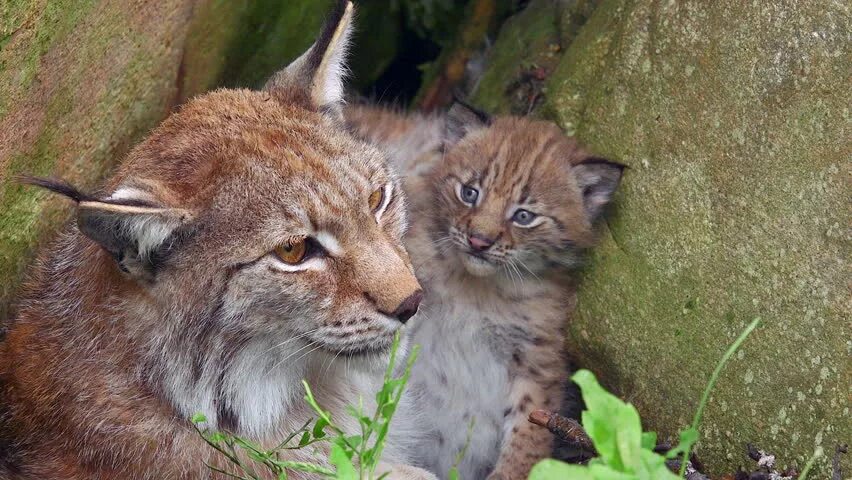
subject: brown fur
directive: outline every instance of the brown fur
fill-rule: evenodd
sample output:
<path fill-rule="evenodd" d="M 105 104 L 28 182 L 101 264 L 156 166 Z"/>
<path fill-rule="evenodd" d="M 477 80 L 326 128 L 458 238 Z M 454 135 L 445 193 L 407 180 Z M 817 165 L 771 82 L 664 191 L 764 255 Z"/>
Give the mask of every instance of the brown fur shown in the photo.
<path fill-rule="evenodd" d="M 229 430 L 271 445 L 312 416 L 301 401 L 300 378 L 309 379 L 321 404 L 346 424 L 344 406 L 371 392 L 381 378 L 378 369 L 399 322 L 392 318 L 403 304 L 410 307 L 419 287 L 401 240 L 406 224 L 402 188 L 394 188 L 381 218 L 368 207 L 368 196 L 378 188 L 397 185 L 380 152 L 339 129 L 333 111 L 338 98 L 329 98 L 323 76 L 338 74 L 327 58 L 343 45 L 352 6 L 342 1 L 333 22 L 306 56 L 279 75 L 266 91 L 219 90 L 192 100 L 166 120 L 132 151 L 100 193 L 78 195 L 56 183 L 41 183 L 78 201 L 78 218 L 34 264 L 17 312 L 0 347 L 0 479 L 190 479 L 210 477 L 205 461 L 224 465 L 190 428 L 188 419 L 195 409 L 206 413 L 211 428 Z M 271 251 L 292 237 L 305 235 L 326 242 L 311 268 L 288 272 Z M 431 478 L 424 472 L 404 466 L 394 470 L 396 478 Z M 334 361 L 340 353 L 356 364 L 348 376 Z M 309 452 L 293 451 L 293 460 L 317 461 Z"/>

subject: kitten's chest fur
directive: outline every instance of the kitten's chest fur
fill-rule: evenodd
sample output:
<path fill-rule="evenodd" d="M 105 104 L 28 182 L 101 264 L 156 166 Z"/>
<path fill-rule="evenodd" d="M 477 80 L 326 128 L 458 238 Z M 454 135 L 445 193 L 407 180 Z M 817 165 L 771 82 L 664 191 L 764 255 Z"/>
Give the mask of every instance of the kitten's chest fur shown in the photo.
<path fill-rule="evenodd" d="M 466 444 L 469 424 L 473 421 L 472 437 L 467 451 L 459 467 L 462 478 L 484 479 L 494 466 L 507 428 L 505 418 L 512 406 L 509 399 L 509 391 L 520 370 L 529 365 L 527 351 L 547 336 L 560 335 L 562 321 L 558 290 L 555 285 L 544 282 L 516 286 L 517 290 L 509 294 L 493 288 L 487 289 L 469 288 L 464 279 L 445 274 L 440 263 L 418 269 L 428 292 L 412 330 L 412 343 L 420 345 L 422 350 L 412 374 L 410 390 L 417 400 L 411 405 L 418 410 L 410 413 L 421 418 L 419 422 L 426 429 L 423 446 L 416 450 L 422 466 L 442 477 L 446 476 L 456 457 Z"/>

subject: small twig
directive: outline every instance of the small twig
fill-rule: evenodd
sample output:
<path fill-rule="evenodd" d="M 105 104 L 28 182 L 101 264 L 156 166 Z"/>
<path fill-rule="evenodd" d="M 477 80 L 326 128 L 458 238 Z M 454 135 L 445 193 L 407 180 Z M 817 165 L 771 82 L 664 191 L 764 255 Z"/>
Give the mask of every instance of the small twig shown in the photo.
<path fill-rule="evenodd" d="M 534 424 L 539 425 L 548 429 L 552 433 L 561 439 L 573 445 L 589 452 L 596 452 L 593 444 L 581 425 L 577 421 L 552 412 L 548 412 L 543 410 L 533 410 L 529 416 L 529 421 Z"/>

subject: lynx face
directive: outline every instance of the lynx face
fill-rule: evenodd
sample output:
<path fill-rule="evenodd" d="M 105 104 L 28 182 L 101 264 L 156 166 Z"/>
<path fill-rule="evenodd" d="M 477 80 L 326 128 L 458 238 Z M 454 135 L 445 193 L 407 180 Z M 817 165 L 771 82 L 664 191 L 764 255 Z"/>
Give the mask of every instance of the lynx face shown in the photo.
<path fill-rule="evenodd" d="M 192 304 L 196 310 L 214 309 L 221 328 L 246 337 L 265 335 L 284 341 L 296 337 L 333 352 L 353 353 L 380 350 L 388 345 L 394 332 L 416 311 L 418 287 L 400 240 L 405 228 L 404 196 L 396 178 L 385 168 L 381 153 L 337 130 L 322 114 L 292 105 L 280 105 L 273 96 L 264 93 L 221 91 L 192 101 L 157 131 L 141 148 L 146 153 L 128 167 L 118 189 L 122 196 L 157 202 L 177 191 L 184 200 L 169 206 L 187 211 L 191 218 L 178 231 L 177 239 L 159 260 L 151 286 L 176 304 Z M 175 176 L 156 168 L 165 163 L 174 168 Z M 221 132 L 214 139 L 198 133 L 206 130 Z"/>
<path fill-rule="evenodd" d="M 524 118 L 500 117 L 493 121 L 483 114 L 457 104 L 448 116 L 447 144 L 444 159 L 431 177 L 440 206 L 436 210 L 433 238 L 458 257 L 467 272 L 476 276 L 486 276 L 502 271 L 507 277 L 537 274 L 552 267 L 572 267 L 579 261 L 581 249 L 591 246 L 593 239 L 592 227 L 618 184 L 623 166 L 589 155 L 551 123 Z"/>

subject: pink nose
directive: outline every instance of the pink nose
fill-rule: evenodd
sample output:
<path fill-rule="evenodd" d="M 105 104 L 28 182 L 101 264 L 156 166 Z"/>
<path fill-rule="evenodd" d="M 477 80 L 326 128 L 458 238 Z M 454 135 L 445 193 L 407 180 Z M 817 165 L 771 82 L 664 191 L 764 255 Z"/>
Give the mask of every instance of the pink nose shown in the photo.
<path fill-rule="evenodd" d="M 494 244 L 494 241 L 486 237 L 476 234 L 471 234 L 468 238 L 469 245 L 475 250 L 480 251 L 486 250 Z"/>

